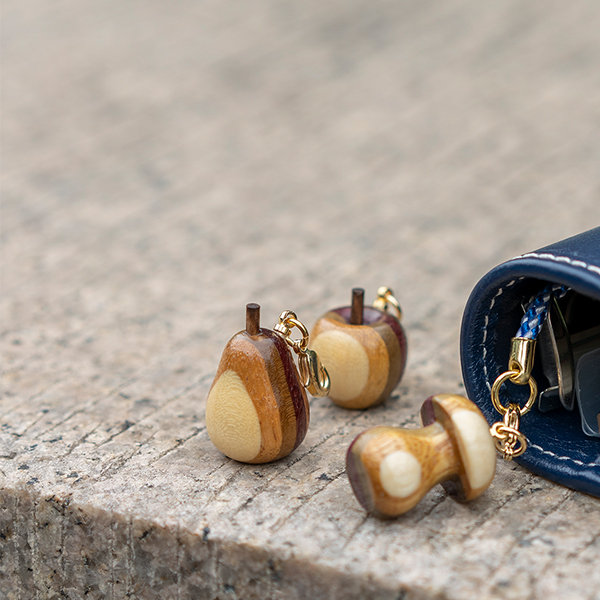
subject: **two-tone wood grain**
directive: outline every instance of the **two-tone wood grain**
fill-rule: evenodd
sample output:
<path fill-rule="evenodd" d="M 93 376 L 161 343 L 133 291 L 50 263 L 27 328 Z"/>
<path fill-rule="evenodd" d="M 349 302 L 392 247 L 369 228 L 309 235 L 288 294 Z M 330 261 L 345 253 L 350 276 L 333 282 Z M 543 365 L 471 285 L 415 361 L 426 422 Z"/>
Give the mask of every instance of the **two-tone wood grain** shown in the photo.
<path fill-rule="evenodd" d="M 228 457 L 247 463 L 264 463 L 282 458 L 294 450 L 305 437 L 309 420 L 309 407 L 306 394 L 291 354 L 284 340 L 273 331 L 260 328 L 258 321 L 258 305 L 247 305 L 247 329 L 234 335 L 226 345 L 212 386 L 207 400 L 206 413 L 206 424 L 208 433 L 215 446 Z"/>
<path fill-rule="evenodd" d="M 381 517 L 397 516 L 413 508 L 431 487 L 441 482 L 449 494 L 460 500 L 471 500 L 482 494 L 492 481 L 495 472 L 496 458 L 494 445 L 487 423 L 478 408 L 468 399 L 458 395 L 442 394 L 427 399 L 421 409 L 423 429 L 411 430 L 389 427 L 374 427 L 360 434 L 349 447 L 346 460 L 347 474 L 354 493 L 361 504 L 367 511 Z"/>
<path fill-rule="evenodd" d="M 364 289 L 354 288 L 352 306 L 338 308 L 328 312 L 317 321 L 311 333 L 311 346 L 319 355 L 330 376 L 331 386 L 329 397 L 334 403 L 345 408 L 362 409 L 379 404 L 389 396 L 400 380 L 405 368 L 407 352 L 406 338 L 403 327 L 395 316 L 370 306 L 363 306 Z"/>

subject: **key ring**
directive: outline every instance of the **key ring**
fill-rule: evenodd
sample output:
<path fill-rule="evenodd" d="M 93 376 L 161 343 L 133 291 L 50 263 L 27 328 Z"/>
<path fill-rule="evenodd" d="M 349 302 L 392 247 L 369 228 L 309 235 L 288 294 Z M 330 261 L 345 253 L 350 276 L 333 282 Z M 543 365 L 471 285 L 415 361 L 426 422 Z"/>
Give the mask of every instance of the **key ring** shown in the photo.
<path fill-rule="evenodd" d="M 308 346 L 309 333 L 306 327 L 302 322 L 298 320 L 296 314 L 290 310 L 285 310 L 280 314 L 278 323 L 272 328 L 277 332 L 281 334 L 288 345 L 297 353 L 305 352 Z M 297 328 L 303 336 L 299 339 L 293 339 L 291 336 L 291 332 L 293 328 Z"/>
<path fill-rule="evenodd" d="M 501 374 L 493 383 L 491 391 L 491 397 L 494 407 L 501 415 L 505 415 L 509 410 L 510 406 L 517 407 L 520 416 L 524 415 L 531 410 L 537 397 L 537 384 L 534 378 L 530 376 L 525 382 L 529 384 L 530 392 L 527 402 L 522 406 L 510 403 L 509 407 L 503 406 L 499 398 L 499 391 L 501 387 L 506 381 L 510 381 L 515 384 L 520 385 L 524 385 L 517 382 L 520 372 L 512 369 Z"/>

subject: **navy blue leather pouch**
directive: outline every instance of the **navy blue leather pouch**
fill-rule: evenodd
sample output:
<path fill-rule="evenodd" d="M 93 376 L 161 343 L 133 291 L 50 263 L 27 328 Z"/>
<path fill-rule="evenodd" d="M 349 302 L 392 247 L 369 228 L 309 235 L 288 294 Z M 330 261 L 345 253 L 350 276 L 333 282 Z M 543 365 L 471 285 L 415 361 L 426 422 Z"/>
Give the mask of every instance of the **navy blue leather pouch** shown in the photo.
<path fill-rule="evenodd" d="M 498 265 L 483 277 L 473 290 L 464 312 L 461 334 L 461 356 L 463 376 L 468 397 L 477 404 L 490 424 L 502 419 L 490 400 L 491 386 L 497 377 L 507 369 L 511 338 L 516 334 L 526 301 L 550 283 L 562 284 L 570 288 L 564 304 L 567 328 L 595 331 L 600 327 L 600 227 L 533 252 L 527 253 Z M 550 409 L 540 406 L 541 402 L 521 419 L 521 430 L 529 440 L 526 452 L 514 460 L 537 474 L 562 484 L 600 497 L 600 437 L 591 430 L 600 428 L 600 338 L 595 332 L 591 343 L 599 350 L 587 353 L 586 361 L 580 360 L 580 367 L 586 369 L 585 374 L 577 372 L 577 386 L 573 369 L 573 387 L 587 398 L 589 414 L 590 402 L 593 410 L 592 428 L 587 427 L 577 399 L 570 408 L 558 404 Z M 553 374 L 543 367 L 541 358 L 536 355 L 533 374 L 541 391 L 552 385 Z M 528 386 L 503 385 L 504 403 L 515 401 L 522 405 L 527 398 Z"/>

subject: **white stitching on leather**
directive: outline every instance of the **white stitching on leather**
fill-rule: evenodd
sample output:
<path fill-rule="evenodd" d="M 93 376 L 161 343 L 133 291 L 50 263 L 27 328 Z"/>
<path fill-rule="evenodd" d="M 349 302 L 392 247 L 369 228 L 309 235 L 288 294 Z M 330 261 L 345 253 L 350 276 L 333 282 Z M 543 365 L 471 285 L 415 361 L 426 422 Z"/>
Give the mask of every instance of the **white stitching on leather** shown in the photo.
<path fill-rule="evenodd" d="M 484 322 L 483 336 L 482 340 L 482 344 L 483 352 L 482 350 L 483 369 L 485 377 L 486 385 L 491 393 L 491 386 L 489 382 L 487 367 L 485 360 L 487 355 L 487 348 L 485 345 L 487 338 L 487 329 L 489 322 L 489 316 L 492 310 L 495 303 L 497 297 L 503 293 L 504 289 L 505 288 L 501 287 L 492 299 L 488 308 L 488 311 L 485 317 Z"/>
<path fill-rule="evenodd" d="M 600 275 L 600 267 L 586 263 L 580 260 L 574 260 L 566 256 L 558 256 L 548 253 L 540 253 L 530 252 L 506 261 L 509 262 L 531 257 L 558 262 L 565 262 L 575 267 L 581 268 Z M 505 288 L 509 287 L 515 284 L 517 279 L 510 281 L 495 294 L 490 303 L 486 316 L 485 314 L 482 344 L 482 351 L 483 369 L 487 388 L 491 393 L 491 386 L 488 380 L 488 373 L 485 360 L 487 355 L 487 348 L 485 344 L 488 334 L 487 329 L 489 322 L 489 317 L 497 298 L 503 293 Z M 544 450 L 540 445 L 529 443 L 530 447 L 535 449 L 542 453 L 553 457 L 558 460 L 571 462 L 580 466 L 591 467 L 600 467 L 600 462 L 586 463 L 579 460 L 566 456 L 559 455 L 549 450 Z"/>
<path fill-rule="evenodd" d="M 597 467 L 600 463 L 596 462 L 589 463 L 585 463 L 582 461 L 565 456 L 558 455 L 551 451 L 545 450 L 540 446 L 536 444 L 530 443 L 528 439 L 529 447 L 534 448 L 539 451 L 543 454 L 549 455 L 559 460 L 568 461 L 572 462 L 581 466 L 590 467 Z"/>
<path fill-rule="evenodd" d="M 491 301 L 486 315 L 484 321 L 483 337 L 482 342 L 483 352 L 482 350 L 483 368 L 485 377 L 486 385 L 491 394 L 491 386 L 488 380 L 488 375 L 487 366 L 485 361 L 487 354 L 487 348 L 485 345 L 487 338 L 488 331 L 487 330 L 489 322 L 489 316 L 492 310 L 497 298 L 504 292 L 504 289 L 510 287 L 516 283 L 517 279 L 509 281 L 504 287 L 499 288 L 498 292 L 494 296 Z"/>
<path fill-rule="evenodd" d="M 574 260 L 566 256 L 557 256 L 550 253 L 537 253 L 533 252 L 531 253 L 527 253 L 510 260 L 520 260 L 520 259 L 532 257 L 551 260 L 557 262 L 565 262 L 573 266 L 585 269 L 596 274 L 600 275 L 600 267 L 586 263 L 580 260 Z"/>

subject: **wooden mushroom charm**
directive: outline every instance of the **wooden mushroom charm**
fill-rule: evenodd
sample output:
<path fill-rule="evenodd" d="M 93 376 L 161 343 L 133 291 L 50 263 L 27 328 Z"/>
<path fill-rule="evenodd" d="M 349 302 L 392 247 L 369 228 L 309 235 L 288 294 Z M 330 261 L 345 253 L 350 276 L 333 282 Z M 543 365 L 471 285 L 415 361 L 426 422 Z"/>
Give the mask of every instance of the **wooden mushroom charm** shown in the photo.
<path fill-rule="evenodd" d="M 404 371 L 407 353 L 407 346 L 405 332 L 399 320 L 399 308 L 396 316 L 385 310 L 364 305 L 364 289 L 354 288 L 352 292 L 352 302 L 350 306 L 333 309 L 319 319 L 311 332 L 311 347 L 318 353 L 330 376 L 331 382 L 329 397 L 336 405 L 351 409 L 364 409 L 381 403 L 389 396 L 398 383 Z M 380 300 L 386 295 L 392 299 L 391 291 L 386 288 L 380 288 Z"/>
<path fill-rule="evenodd" d="M 294 450 L 305 437 L 309 421 L 309 407 L 306 394 L 290 351 L 284 339 L 274 331 L 260 328 L 259 319 L 260 306 L 256 304 L 248 304 L 246 308 L 246 330 L 239 332 L 230 339 L 225 348 L 207 400 L 206 411 L 206 426 L 210 439 L 223 454 L 238 461 L 248 463 L 264 463 L 280 459 Z"/>
<path fill-rule="evenodd" d="M 434 485 L 441 482 L 447 492 L 458 500 L 465 501 L 474 499 L 486 490 L 495 475 L 496 456 L 494 445 L 487 422 L 477 407 L 469 400 L 459 395 L 441 394 L 426 399 L 421 409 L 422 429 L 412 430 L 381 426 L 369 429 L 357 436 L 348 449 L 346 460 L 347 474 L 353 490 L 360 504 L 369 512 L 381 517 L 394 517 L 412 509 Z"/>

